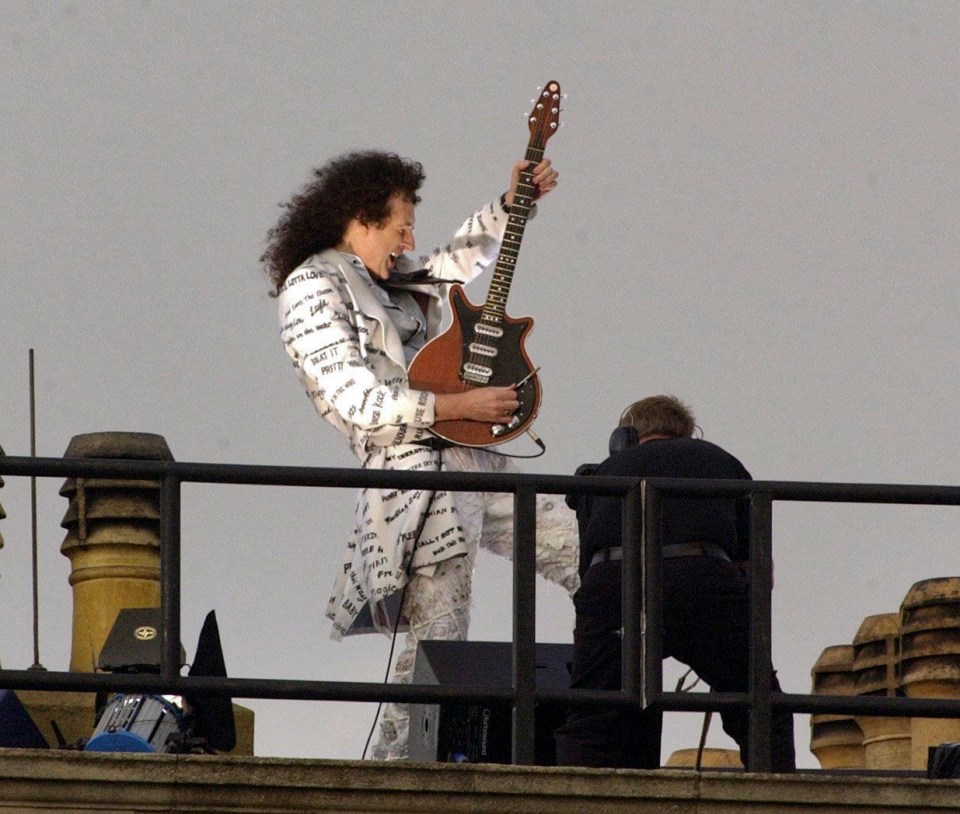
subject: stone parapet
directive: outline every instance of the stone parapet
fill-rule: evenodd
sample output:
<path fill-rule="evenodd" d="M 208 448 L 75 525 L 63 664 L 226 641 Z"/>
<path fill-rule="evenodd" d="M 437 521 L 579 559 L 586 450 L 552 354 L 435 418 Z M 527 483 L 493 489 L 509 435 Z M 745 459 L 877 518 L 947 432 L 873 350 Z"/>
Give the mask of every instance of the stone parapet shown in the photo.
<path fill-rule="evenodd" d="M 0 813 L 21 814 L 55 811 L 61 814 L 109 811 L 113 814 L 214 811 L 224 814 L 259 814 L 339 812 L 358 814 L 392 812 L 434 814 L 528 814 L 706 814 L 808 812 L 836 814 L 943 814 L 957 810 L 960 781 L 930 780 L 917 776 L 865 777 L 820 773 L 785 775 L 761 775 L 738 772 L 647 771 L 504 766 L 488 764 L 388 763 L 204 756 L 108 754 L 0 749 Z"/>

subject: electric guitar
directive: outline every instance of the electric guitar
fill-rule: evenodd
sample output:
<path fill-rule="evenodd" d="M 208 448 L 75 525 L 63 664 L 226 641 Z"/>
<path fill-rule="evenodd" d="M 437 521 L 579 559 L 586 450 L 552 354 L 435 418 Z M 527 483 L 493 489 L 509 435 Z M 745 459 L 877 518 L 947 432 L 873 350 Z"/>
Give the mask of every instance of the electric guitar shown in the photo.
<path fill-rule="evenodd" d="M 541 401 L 541 381 L 524 348 L 525 339 L 533 325 L 533 318 L 513 318 L 504 313 L 522 238 L 535 195 L 531 171 L 543 159 L 545 144 L 558 128 L 561 96 L 559 83 L 551 81 L 545 85 L 528 118 L 530 137 L 526 151 L 527 168 L 520 173 L 505 232 L 484 305 L 475 305 L 468 300 L 461 285 L 454 284 L 449 293 L 452 321 L 448 329 L 425 345 L 412 360 L 407 374 L 412 387 L 441 394 L 461 392 L 477 387 L 517 385 L 518 410 L 498 424 L 463 419 L 438 421 L 430 429 L 437 437 L 463 446 L 488 447 L 509 441 L 526 431 L 536 417 Z"/>

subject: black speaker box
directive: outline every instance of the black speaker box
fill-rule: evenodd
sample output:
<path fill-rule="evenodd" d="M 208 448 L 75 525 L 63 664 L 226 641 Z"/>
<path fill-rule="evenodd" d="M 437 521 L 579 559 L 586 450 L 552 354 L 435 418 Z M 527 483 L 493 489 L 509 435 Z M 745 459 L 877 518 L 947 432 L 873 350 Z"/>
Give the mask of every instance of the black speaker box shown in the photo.
<path fill-rule="evenodd" d="M 512 707 L 509 702 L 447 701 L 437 705 L 410 704 L 409 756 L 412 761 L 512 763 Z M 491 642 L 421 641 L 418 646 L 413 676 L 413 683 L 458 686 L 488 686 L 494 688 L 509 688 L 512 684 L 512 642 Z M 572 660 L 573 646 L 569 644 L 544 644 L 536 644 L 536 684 L 538 689 L 569 689 L 569 664 Z M 556 754 L 553 733 L 564 721 L 566 710 L 563 704 L 545 702 L 535 705 L 535 765 L 556 765 Z"/>
<path fill-rule="evenodd" d="M 157 607 L 141 607 L 120 609 L 98 657 L 98 668 L 103 671 L 116 672 L 139 672 L 156 673 L 160 671 L 161 650 L 160 631 L 162 626 L 161 609 Z M 180 651 L 180 664 L 185 662 L 185 653 L 181 644 Z"/>
<path fill-rule="evenodd" d="M 960 742 L 947 742 L 934 747 L 928 747 L 928 755 L 927 778 L 932 779 L 955 779 L 960 778 Z"/>
<path fill-rule="evenodd" d="M 49 745 L 29 714 L 14 693 L 9 690 L 0 690 L 0 747 L 33 748 L 49 748 Z"/>

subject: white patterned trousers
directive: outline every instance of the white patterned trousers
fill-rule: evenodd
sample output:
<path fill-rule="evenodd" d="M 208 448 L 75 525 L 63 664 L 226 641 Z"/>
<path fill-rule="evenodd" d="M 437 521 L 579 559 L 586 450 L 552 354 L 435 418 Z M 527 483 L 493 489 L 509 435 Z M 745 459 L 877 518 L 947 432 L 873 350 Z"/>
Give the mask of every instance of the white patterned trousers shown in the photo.
<path fill-rule="evenodd" d="M 513 556 L 513 495 L 509 493 L 480 493 L 454 492 L 455 505 L 469 545 L 469 555 L 440 562 L 432 575 L 414 574 L 407 585 L 404 600 L 405 615 L 410 624 L 403 651 L 398 655 L 394 668 L 393 682 L 411 683 L 418 642 L 425 640 L 466 640 L 469 626 L 472 573 L 478 547 L 508 558 Z M 559 495 L 537 495 L 536 561 L 538 574 L 562 586 L 572 595 L 579 585 L 578 568 L 579 551 L 576 517 Z M 381 718 L 379 742 L 373 747 L 372 758 L 376 760 L 395 760 L 408 758 L 409 712 L 406 704 L 388 703 Z M 480 450 L 456 447 L 443 452 L 444 469 L 448 471 L 519 471 L 508 459 Z"/>

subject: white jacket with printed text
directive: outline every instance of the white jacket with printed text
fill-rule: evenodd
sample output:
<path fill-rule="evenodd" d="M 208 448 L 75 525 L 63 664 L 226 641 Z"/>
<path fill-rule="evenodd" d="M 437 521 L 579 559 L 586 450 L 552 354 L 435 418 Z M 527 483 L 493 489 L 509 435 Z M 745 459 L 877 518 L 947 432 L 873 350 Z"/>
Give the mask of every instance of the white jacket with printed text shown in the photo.
<path fill-rule="evenodd" d="M 282 342 L 305 389 L 320 415 L 345 435 L 363 468 L 435 471 L 440 467 L 440 453 L 416 442 L 432 437 L 428 430 L 434 421 L 434 394 L 409 388 L 403 344 L 369 280 L 354 267 L 350 256 L 330 249 L 309 258 L 290 274 L 278 293 Z M 428 571 L 447 558 L 466 555 L 468 547 L 449 492 L 439 491 L 365 489 L 358 495 L 354 527 L 326 612 L 333 622 L 333 638 L 373 629 L 392 631 L 392 612 L 383 602 L 402 588 L 413 570 Z M 396 270 L 402 275 L 423 269 L 442 283 L 423 283 L 407 286 L 430 296 L 426 317 L 428 339 L 439 334 L 444 307 L 451 284 L 471 280 L 495 262 L 509 217 L 497 201 L 472 214 L 446 245 L 416 263 L 406 256 L 399 257 Z"/>

